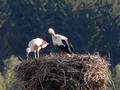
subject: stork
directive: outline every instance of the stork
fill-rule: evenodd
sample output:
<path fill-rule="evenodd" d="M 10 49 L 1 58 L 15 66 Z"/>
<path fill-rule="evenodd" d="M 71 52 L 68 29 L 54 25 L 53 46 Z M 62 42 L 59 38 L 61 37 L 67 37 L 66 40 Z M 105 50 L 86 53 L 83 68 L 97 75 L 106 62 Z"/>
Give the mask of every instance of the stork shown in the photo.
<path fill-rule="evenodd" d="M 48 32 L 52 37 L 52 39 L 53 45 L 58 46 L 56 47 L 60 48 L 61 52 L 61 54 L 64 53 L 70 54 L 74 53 L 74 49 L 73 49 L 72 45 L 67 37 L 64 36 L 59 34 L 55 34 L 55 32 L 51 27 L 50 29 L 49 27 Z"/>
<path fill-rule="evenodd" d="M 28 47 L 26 49 L 26 53 L 27 59 L 29 57 L 29 53 L 32 52 L 34 52 L 34 55 L 35 59 L 39 58 L 39 51 L 43 48 L 45 48 L 48 44 L 46 41 L 41 38 L 34 38 L 36 39 L 32 39 L 28 44 Z"/>

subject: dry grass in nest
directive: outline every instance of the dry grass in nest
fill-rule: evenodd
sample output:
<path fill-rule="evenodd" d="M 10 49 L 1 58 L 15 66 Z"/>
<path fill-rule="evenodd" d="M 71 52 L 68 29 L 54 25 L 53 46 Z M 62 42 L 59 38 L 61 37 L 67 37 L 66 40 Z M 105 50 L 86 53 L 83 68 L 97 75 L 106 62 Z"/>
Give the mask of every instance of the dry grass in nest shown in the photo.
<path fill-rule="evenodd" d="M 110 65 L 108 61 L 106 61 L 106 59 L 99 56 L 99 54 L 95 54 L 91 55 L 87 54 L 79 55 L 74 55 L 71 57 L 65 56 L 61 56 L 57 54 L 54 54 L 50 55 L 43 56 L 38 60 L 31 60 L 25 61 L 18 65 L 17 73 L 17 77 L 20 82 L 22 86 L 23 90 L 94 90 L 105 89 L 105 86 L 107 82 L 110 82 L 108 74 L 107 74 L 109 70 L 109 65 Z"/>

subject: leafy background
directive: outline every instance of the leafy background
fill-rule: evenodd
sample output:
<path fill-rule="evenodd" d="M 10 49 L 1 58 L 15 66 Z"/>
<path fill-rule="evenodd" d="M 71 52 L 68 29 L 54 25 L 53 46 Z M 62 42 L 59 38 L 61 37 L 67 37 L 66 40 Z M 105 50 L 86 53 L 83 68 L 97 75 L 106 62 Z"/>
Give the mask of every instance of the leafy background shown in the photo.
<path fill-rule="evenodd" d="M 48 28 L 51 27 L 55 29 L 56 33 L 59 33 L 64 35 L 68 37 L 72 43 L 77 53 L 93 53 L 97 51 L 99 52 L 101 56 L 106 56 L 110 57 L 111 67 L 111 76 L 112 76 L 117 89 L 118 90 L 120 89 L 120 35 L 120 0 L 0 0 L 0 72 L 1 70 L 0 78 L 0 82 L 10 81 L 6 79 L 7 71 L 8 70 L 12 68 L 4 69 L 7 65 L 12 65 L 8 63 L 10 63 L 14 62 L 14 59 L 10 59 L 15 57 L 17 61 L 17 56 L 21 56 L 22 58 L 26 58 L 25 55 L 25 50 L 29 41 L 34 38 L 38 37 L 42 37 L 43 38 L 48 42 L 51 44 L 48 47 L 43 50 L 41 50 L 41 54 L 49 54 L 51 51 L 54 52 L 58 51 L 52 44 L 50 35 L 48 33 Z M 9 89 L 6 82 L 6 85 L 1 85 L 7 89 L 0 89 L 1 90 L 16 90 L 14 89 Z M 6 59 L 10 62 L 5 63 Z M 14 87 L 16 86 L 13 83 Z"/>

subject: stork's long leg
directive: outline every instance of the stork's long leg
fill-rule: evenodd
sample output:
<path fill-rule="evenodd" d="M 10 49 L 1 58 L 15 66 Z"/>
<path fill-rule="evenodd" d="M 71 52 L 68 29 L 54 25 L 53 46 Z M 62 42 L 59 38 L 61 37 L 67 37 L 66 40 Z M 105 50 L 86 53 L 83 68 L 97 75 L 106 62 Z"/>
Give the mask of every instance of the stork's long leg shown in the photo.
<path fill-rule="evenodd" d="M 64 53 L 63 49 L 60 49 L 60 55 L 65 55 L 65 51 Z"/>
<path fill-rule="evenodd" d="M 64 48 L 61 44 L 61 46 L 57 46 L 60 50 L 60 55 L 64 55 L 63 47 Z"/>
<path fill-rule="evenodd" d="M 38 49 L 37 52 L 37 57 L 39 60 L 39 53 L 40 49 Z"/>
<path fill-rule="evenodd" d="M 60 51 L 60 55 L 63 55 L 64 53 L 61 49 Z"/>
<path fill-rule="evenodd" d="M 27 60 L 29 59 L 29 53 L 26 54 Z"/>
<path fill-rule="evenodd" d="M 35 59 L 37 58 L 36 53 L 36 51 L 34 51 L 34 55 Z"/>

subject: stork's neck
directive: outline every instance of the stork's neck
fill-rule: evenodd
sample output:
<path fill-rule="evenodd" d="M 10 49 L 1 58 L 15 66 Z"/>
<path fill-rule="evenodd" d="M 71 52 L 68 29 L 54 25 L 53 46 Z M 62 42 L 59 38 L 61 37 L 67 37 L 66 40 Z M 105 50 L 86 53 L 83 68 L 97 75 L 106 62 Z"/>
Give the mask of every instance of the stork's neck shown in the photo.
<path fill-rule="evenodd" d="M 56 37 L 52 35 L 51 34 L 53 45 L 55 45 L 55 41 Z"/>
<path fill-rule="evenodd" d="M 52 38 L 56 38 L 56 34 L 54 33 L 50 34 L 52 35 Z"/>

